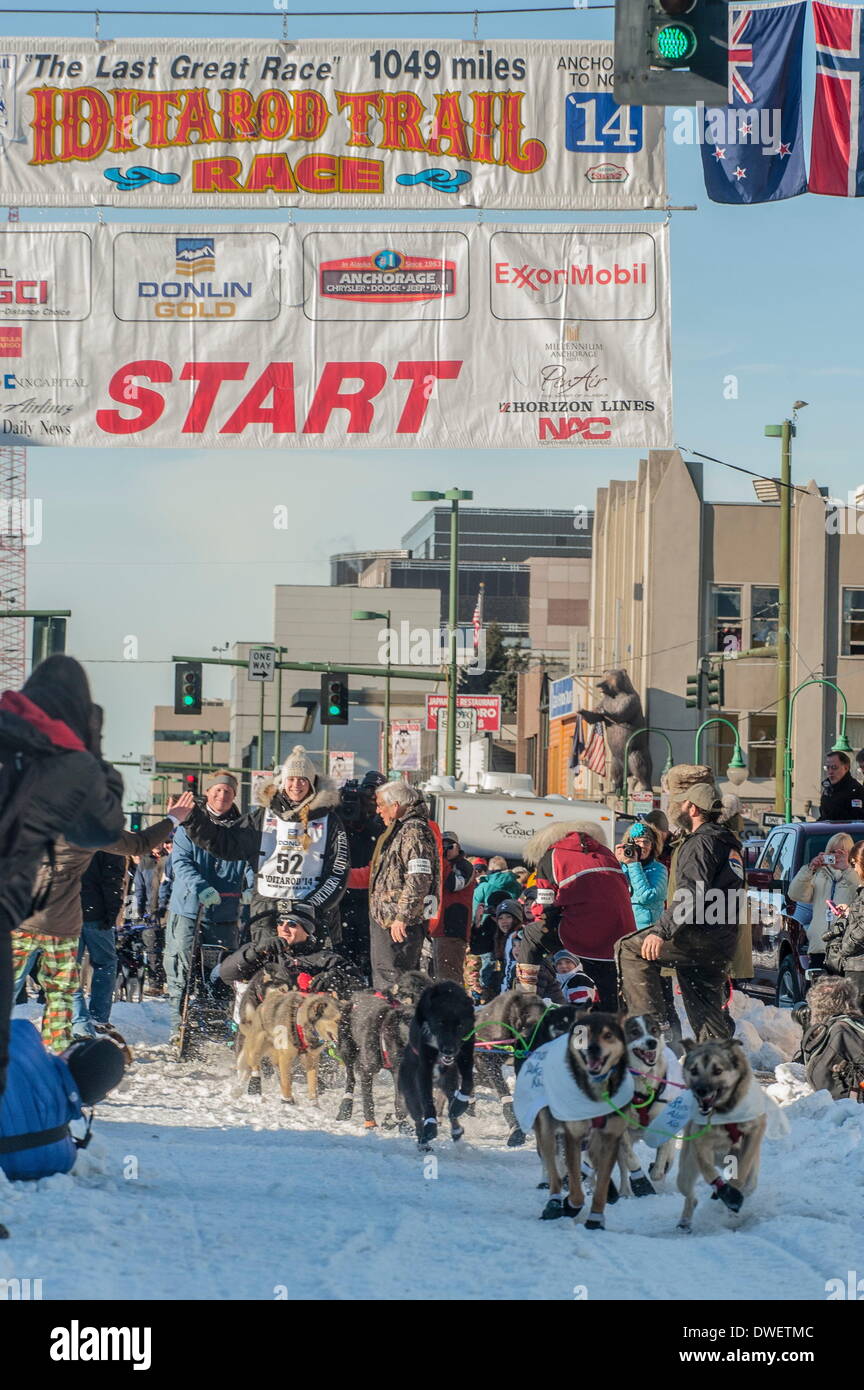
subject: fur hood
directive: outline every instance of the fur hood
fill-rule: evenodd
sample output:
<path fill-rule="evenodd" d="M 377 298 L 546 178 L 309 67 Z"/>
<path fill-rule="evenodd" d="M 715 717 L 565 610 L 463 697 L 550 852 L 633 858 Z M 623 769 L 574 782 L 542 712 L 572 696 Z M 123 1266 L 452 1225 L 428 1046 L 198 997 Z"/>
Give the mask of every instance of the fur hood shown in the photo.
<path fill-rule="evenodd" d="M 580 833 L 592 837 L 602 847 L 607 848 L 603 832 L 598 823 L 587 821 L 556 822 L 546 827 L 532 838 L 522 852 L 523 863 L 534 868 L 539 863 L 543 856 L 552 846 L 571 834 Z"/>
<path fill-rule="evenodd" d="M 341 796 L 340 789 L 327 777 L 319 775 L 310 798 L 300 805 L 308 807 L 309 814 L 313 815 L 336 809 L 340 806 Z M 280 790 L 275 780 L 264 784 L 260 784 L 257 791 L 256 802 L 268 810 Z"/>

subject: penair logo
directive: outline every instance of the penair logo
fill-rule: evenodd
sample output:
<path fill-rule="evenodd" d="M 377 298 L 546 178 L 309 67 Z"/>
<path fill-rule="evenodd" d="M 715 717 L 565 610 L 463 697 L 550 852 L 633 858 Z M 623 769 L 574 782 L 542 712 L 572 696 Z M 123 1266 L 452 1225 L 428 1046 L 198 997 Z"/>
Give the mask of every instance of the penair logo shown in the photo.
<path fill-rule="evenodd" d="M 254 283 L 250 280 L 224 280 L 205 278 L 216 274 L 215 238 L 209 237 L 177 237 L 175 241 L 175 279 L 158 280 L 139 280 L 137 284 L 137 298 L 146 315 L 162 319 L 224 319 L 236 316 L 239 303 L 252 298 Z"/>
<path fill-rule="evenodd" d="M 506 262 L 495 262 L 494 277 L 495 284 L 536 291 L 551 284 L 558 285 L 599 286 L 618 285 L 648 285 L 647 263 L 643 261 L 621 266 L 616 260 L 611 266 L 595 265 L 592 261 L 582 266 L 574 264 L 556 267 L 522 265 L 516 266 Z"/>
<path fill-rule="evenodd" d="M 369 257 L 355 257 L 324 262 L 319 267 L 320 294 L 324 299 L 358 300 L 375 303 L 390 302 L 411 302 L 437 300 L 454 295 L 456 285 L 455 262 L 407 255 L 395 250 L 385 249 Z"/>

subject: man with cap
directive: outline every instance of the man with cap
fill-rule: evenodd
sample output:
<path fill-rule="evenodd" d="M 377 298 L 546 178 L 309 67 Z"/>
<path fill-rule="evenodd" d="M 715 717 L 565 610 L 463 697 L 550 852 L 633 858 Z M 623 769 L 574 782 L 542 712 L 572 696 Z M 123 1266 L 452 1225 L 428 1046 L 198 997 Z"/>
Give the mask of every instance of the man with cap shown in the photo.
<path fill-rule="evenodd" d="M 724 805 L 714 782 L 697 781 L 675 791 L 681 800 L 670 802 L 669 817 L 686 832 L 675 862 L 675 889 L 664 912 L 652 926 L 623 938 L 617 947 L 620 992 L 629 1014 L 652 1014 L 659 1019 L 667 1017 L 661 982 L 661 968 L 674 965 L 686 1013 L 697 1042 L 731 1037 L 735 1029 L 726 1007 L 730 969 L 737 944 L 744 883 L 743 861 L 736 836 L 721 821 Z"/>
<path fill-rule="evenodd" d="M 343 999 L 364 986 L 364 980 L 357 968 L 337 951 L 322 945 L 318 939 L 314 912 L 302 903 L 280 905 L 276 924 L 270 924 L 251 941 L 223 960 L 211 976 L 229 987 L 251 981 L 259 1003 L 269 985 L 283 984 L 303 992 L 331 992 Z M 267 980 L 254 981 L 254 977 L 266 966 Z"/>
<path fill-rule="evenodd" d="M 259 805 L 241 821 L 226 822 L 197 806 L 184 828 L 191 842 L 220 860 L 249 862 L 255 876 L 251 910 L 252 940 L 271 935 L 286 903 L 295 907 L 302 903 L 312 910 L 319 933 L 339 939 L 339 905 L 348 881 L 349 855 L 346 831 L 338 811 L 341 791 L 319 772 L 301 744 L 296 746 L 272 781 L 258 790 Z"/>
<path fill-rule="evenodd" d="M 190 970 L 192 944 L 198 912 L 202 910 L 201 944 L 220 945 L 229 953 L 237 947 L 241 898 L 247 883 L 247 865 L 233 856 L 219 857 L 187 834 L 192 816 L 184 825 L 176 830 L 164 877 L 171 883 L 165 934 L 164 965 L 170 1004 L 172 1042 L 179 1032 L 183 998 Z M 237 780 L 231 773 L 218 773 L 211 778 L 203 802 L 197 803 L 192 815 L 198 814 L 215 827 L 227 830 L 241 819 L 236 806 Z"/>
<path fill-rule="evenodd" d="M 463 985 L 464 966 L 472 915 L 473 892 L 475 885 L 473 864 L 462 854 L 458 838 L 453 831 L 443 830 L 441 838 L 443 859 L 442 910 L 440 916 L 430 925 L 429 932 L 433 953 L 434 975 L 437 980 L 450 980 Z"/>

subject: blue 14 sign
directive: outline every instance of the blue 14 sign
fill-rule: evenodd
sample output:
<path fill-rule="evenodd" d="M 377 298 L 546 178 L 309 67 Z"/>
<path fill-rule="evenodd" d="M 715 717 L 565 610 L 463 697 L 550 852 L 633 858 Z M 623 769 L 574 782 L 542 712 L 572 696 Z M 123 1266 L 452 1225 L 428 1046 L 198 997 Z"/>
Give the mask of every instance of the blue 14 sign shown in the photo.
<path fill-rule="evenodd" d="M 566 149 L 575 153 L 635 153 L 643 148 L 643 107 L 619 106 L 612 95 L 607 93 L 588 94 L 572 93 L 567 97 L 565 136 Z"/>

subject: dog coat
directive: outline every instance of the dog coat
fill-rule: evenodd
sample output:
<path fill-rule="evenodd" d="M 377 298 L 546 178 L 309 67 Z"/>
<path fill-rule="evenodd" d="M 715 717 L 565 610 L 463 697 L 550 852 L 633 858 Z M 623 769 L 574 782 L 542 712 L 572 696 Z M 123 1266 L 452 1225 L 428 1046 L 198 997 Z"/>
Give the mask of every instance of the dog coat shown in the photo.
<path fill-rule="evenodd" d="M 567 1061 L 568 1034 L 564 1034 L 533 1052 L 524 1063 L 517 1078 L 513 1098 L 514 1113 L 523 1132 L 529 1131 L 542 1108 L 548 1107 L 554 1118 L 563 1121 L 580 1121 L 602 1117 L 626 1108 L 634 1094 L 633 1078 L 627 1072 L 618 1091 L 607 1101 L 594 1101 L 577 1085 Z"/>
<path fill-rule="evenodd" d="M 658 1103 L 661 1109 L 632 1136 L 657 1149 L 680 1132 L 690 1116 L 692 1093 L 679 1089 L 683 1084 L 683 1074 L 680 1062 L 668 1044 L 664 1049 L 666 1085 L 660 1097 L 647 1107 L 649 1113 Z M 662 1083 L 637 1075 L 634 1079 L 636 1093 L 642 1098 L 661 1090 Z M 651 1075 L 657 1074 L 656 1067 L 651 1069 Z M 644 1112 L 639 1110 L 640 1119 Z"/>

